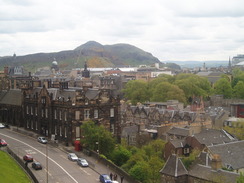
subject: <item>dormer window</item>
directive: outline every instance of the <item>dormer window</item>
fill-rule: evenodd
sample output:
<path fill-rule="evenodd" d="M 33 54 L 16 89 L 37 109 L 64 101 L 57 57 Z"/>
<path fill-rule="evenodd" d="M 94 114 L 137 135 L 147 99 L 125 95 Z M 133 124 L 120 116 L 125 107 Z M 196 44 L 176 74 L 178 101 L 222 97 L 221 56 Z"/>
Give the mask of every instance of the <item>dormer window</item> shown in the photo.
<path fill-rule="evenodd" d="M 41 102 L 44 106 L 46 103 L 46 97 L 42 97 L 41 100 Z"/>

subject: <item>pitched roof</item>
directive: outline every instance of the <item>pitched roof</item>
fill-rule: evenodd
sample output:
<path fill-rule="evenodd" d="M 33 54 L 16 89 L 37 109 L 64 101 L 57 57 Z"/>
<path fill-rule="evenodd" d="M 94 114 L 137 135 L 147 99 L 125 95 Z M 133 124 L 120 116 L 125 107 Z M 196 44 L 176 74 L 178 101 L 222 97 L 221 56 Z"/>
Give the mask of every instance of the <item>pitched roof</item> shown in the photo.
<path fill-rule="evenodd" d="M 216 182 L 216 180 L 220 181 L 224 183 L 231 183 L 236 182 L 237 177 L 239 177 L 239 174 L 233 172 L 227 171 L 221 169 L 217 170 L 218 171 L 212 169 L 210 166 L 206 166 L 198 164 L 194 165 L 189 172 L 189 175 L 195 177 L 199 178 L 200 179 L 207 180 L 211 181 Z"/>
<path fill-rule="evenodd" d="M 15 89 L 16 90 L 2 91 L 0 93 L 1 93 L 0 98 L 0 104 L 5 104 L 12 105 L 21 106 L 22 100 L 22 95 L 21 90 Z"/>
<path fill-rule="evenodd" d="M 175 177 L 176 177 L 188 174 L 188 173 L 180 158 L 176 155 L 174 154 L 170 156 L 166 162 L 164 166 L 160 171 L 160 173 Z"/>
<path fill-rule="evenodd" d="M 171 140 L 170 143 L 176 148 L 180 148 L 184 147 L 185 143 L 185 140 L 179 139 L 173 139 L 175 140 Z"/>
<path fill-rule="evenodd" d="M 222 163 L 222 165 L 226 167 L 230 165 L 234 170 L 241 169 L 239 168 L 244 168 L 244 140 L 242 141 L 237 141 L 225 144 L 221 144 L 212 146 L 209 146 L 208 148 L 212 154 L 216 154 L 220 155 Z"/>
<path fill-rule="evenodd" d="M 185 136 L 185 137 L 189 135 L 189 129 L 176 127 L 172 127 L 170 130 L 169 129 L 167 133 L 169 134 L 176 135 Z"/>
<path fill-rule="evenodd" d="M 228 143 L 233 141 L 237 141 L 232 136 L 225 131 L 224 130 L 208 129 L 203 129 L 200 133 L 196 134 L 194 134 L 194 136 L 201 144 L 205 144 L 207 146 L 219 144 Z"/>

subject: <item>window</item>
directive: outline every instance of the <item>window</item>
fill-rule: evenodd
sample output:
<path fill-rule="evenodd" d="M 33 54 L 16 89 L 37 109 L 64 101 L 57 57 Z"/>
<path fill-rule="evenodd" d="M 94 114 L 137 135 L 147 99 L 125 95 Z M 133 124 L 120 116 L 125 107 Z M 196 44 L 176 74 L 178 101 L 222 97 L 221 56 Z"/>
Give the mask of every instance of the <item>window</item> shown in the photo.
<path fill-rule="evenodd" d="M 60 126 L 60 136 L 62 136 L 62 126 Z"/>
<path fill-rule="evenodd" d="M 36 122 L 36 130 L 38 130 L 38 125 L 36 120 L 35 124 Z"/>
<path fill-rule="evenodd" d="M 31 115 L 33 115 L 33 107 L 29 108 L 31 109 Z"/>
<path fill-rule="evenodd" d="M 62 111 L 60 109 L 59 114 L 59 119 L 62 120 Z"/>
<path fill-rule="evenodd" d="M 29 109 L 27 105 L 26 108 L 26 114 L 29 114 Z"/>
<path fill-rule="evenodd" d="M 184 148 L 184 154 L 189 154 L 190 150 L 189 152 L 189 148 Z"/>
<path fill-rule="evenodd" d="M 94 118 L 98 118 L 98 109 L 95 109 L 94 112 Z"/>
<path fill-rule="evenodd" d="M 80 111 L 75 111 L 75 119 L 78 120 L 80 119 Z"/>
<path fill-rule="evenodd" d="M 67 127 L 65 127 L 65 137 L 67 137 Z"/>
<path fill-rule="evenodd" d="M 85 109 L 84 112 L 84 117 L 85 121 L 87 119 L 89 119 L 89 109 Z"/>
<path fill-rule="evenodd" d="M 48 109 L 46 107 L 45 113 L 47 119 L 48 117 Z"/>
<path fill-rule="evenodd" d="M 67 121 L 67 111 L 65 111 L 64 116 L 64 120 Z"/>
<path fill-rule="evenodd" d="M 54 113 L 54 119 L 57 119 L 57 110 L 55 108 Z"/>
<path fill-rule="evenodd" d="M 44 117 L 44 109 L 42 109 L 42 117 Z"/>
<path fill-rule="evenodd" d="M 35 113 L 37 117 L 37 107 L 35 107 Z"/>
<path fill-rule="evenodd" d="M 42 104 L 46 104 L 46 97 L 42 97 L 41 100 L 41 102 Z"/>
<path fill-rule="evenodd" d="M 31 129 L 33 129 L 33 119 L 31 122 Z"/>
<path fill-rule="evenodd" d="M 114 108 L 110 108 L 110 117 L 114 117 Z"/>
<path fill-rule="evenodd" d="M 29 128 L 29 120 L 27 120 L 27 128 Z"/>
<path fill-rule="evenodd" d="M 115 130 L 114 129 L 114 124 L 111 124 L 111 132 L 113 135 Z"/>
<path fill-rule="evenodd" d="M 54 131 L 55 135 L 57 135 L 57 125 L 55 125 L 54 129 L 55 133 Z"/>

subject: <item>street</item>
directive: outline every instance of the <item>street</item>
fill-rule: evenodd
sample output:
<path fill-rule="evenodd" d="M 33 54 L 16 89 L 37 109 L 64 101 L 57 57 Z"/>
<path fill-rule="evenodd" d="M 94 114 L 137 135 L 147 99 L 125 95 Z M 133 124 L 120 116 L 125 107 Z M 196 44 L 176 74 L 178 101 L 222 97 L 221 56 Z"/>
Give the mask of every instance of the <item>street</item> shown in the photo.
<path fill-rule="evenodd" d="M 39 182 L 62 183 L 77 183 L 82 182 L 91 183 L 95 183 L 99 182 L 99 174 L 95 171 L 89 167 L 84 168 L 77 165 L 78 164 L 67 159 L 67 153 L 59 149 L 49 145 L 39 143 L 37 140 L 31 137 L 23 135 L 7 129 L 0 129 L 0 138 L 3 138 L 8 143 L 8 147 L 13 151 L 21 158 L 26 154 L 32 155 L 35 161 L 41 162 L 43 169 L 37 171 L 31 168 L 31 163 L 28 164 L 29 168 L 32 170 Z"/>

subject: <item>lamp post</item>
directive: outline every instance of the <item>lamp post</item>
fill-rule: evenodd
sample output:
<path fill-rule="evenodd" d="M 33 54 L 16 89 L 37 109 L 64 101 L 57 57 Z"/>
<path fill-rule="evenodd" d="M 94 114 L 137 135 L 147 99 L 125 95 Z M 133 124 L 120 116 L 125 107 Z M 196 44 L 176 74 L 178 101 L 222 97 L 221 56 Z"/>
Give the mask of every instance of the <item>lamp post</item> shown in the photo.
<path fill-rule="evenodd" d="M 97 152 L 99 155 L 99 141 L 96 142 L 97 146 Z"/>

